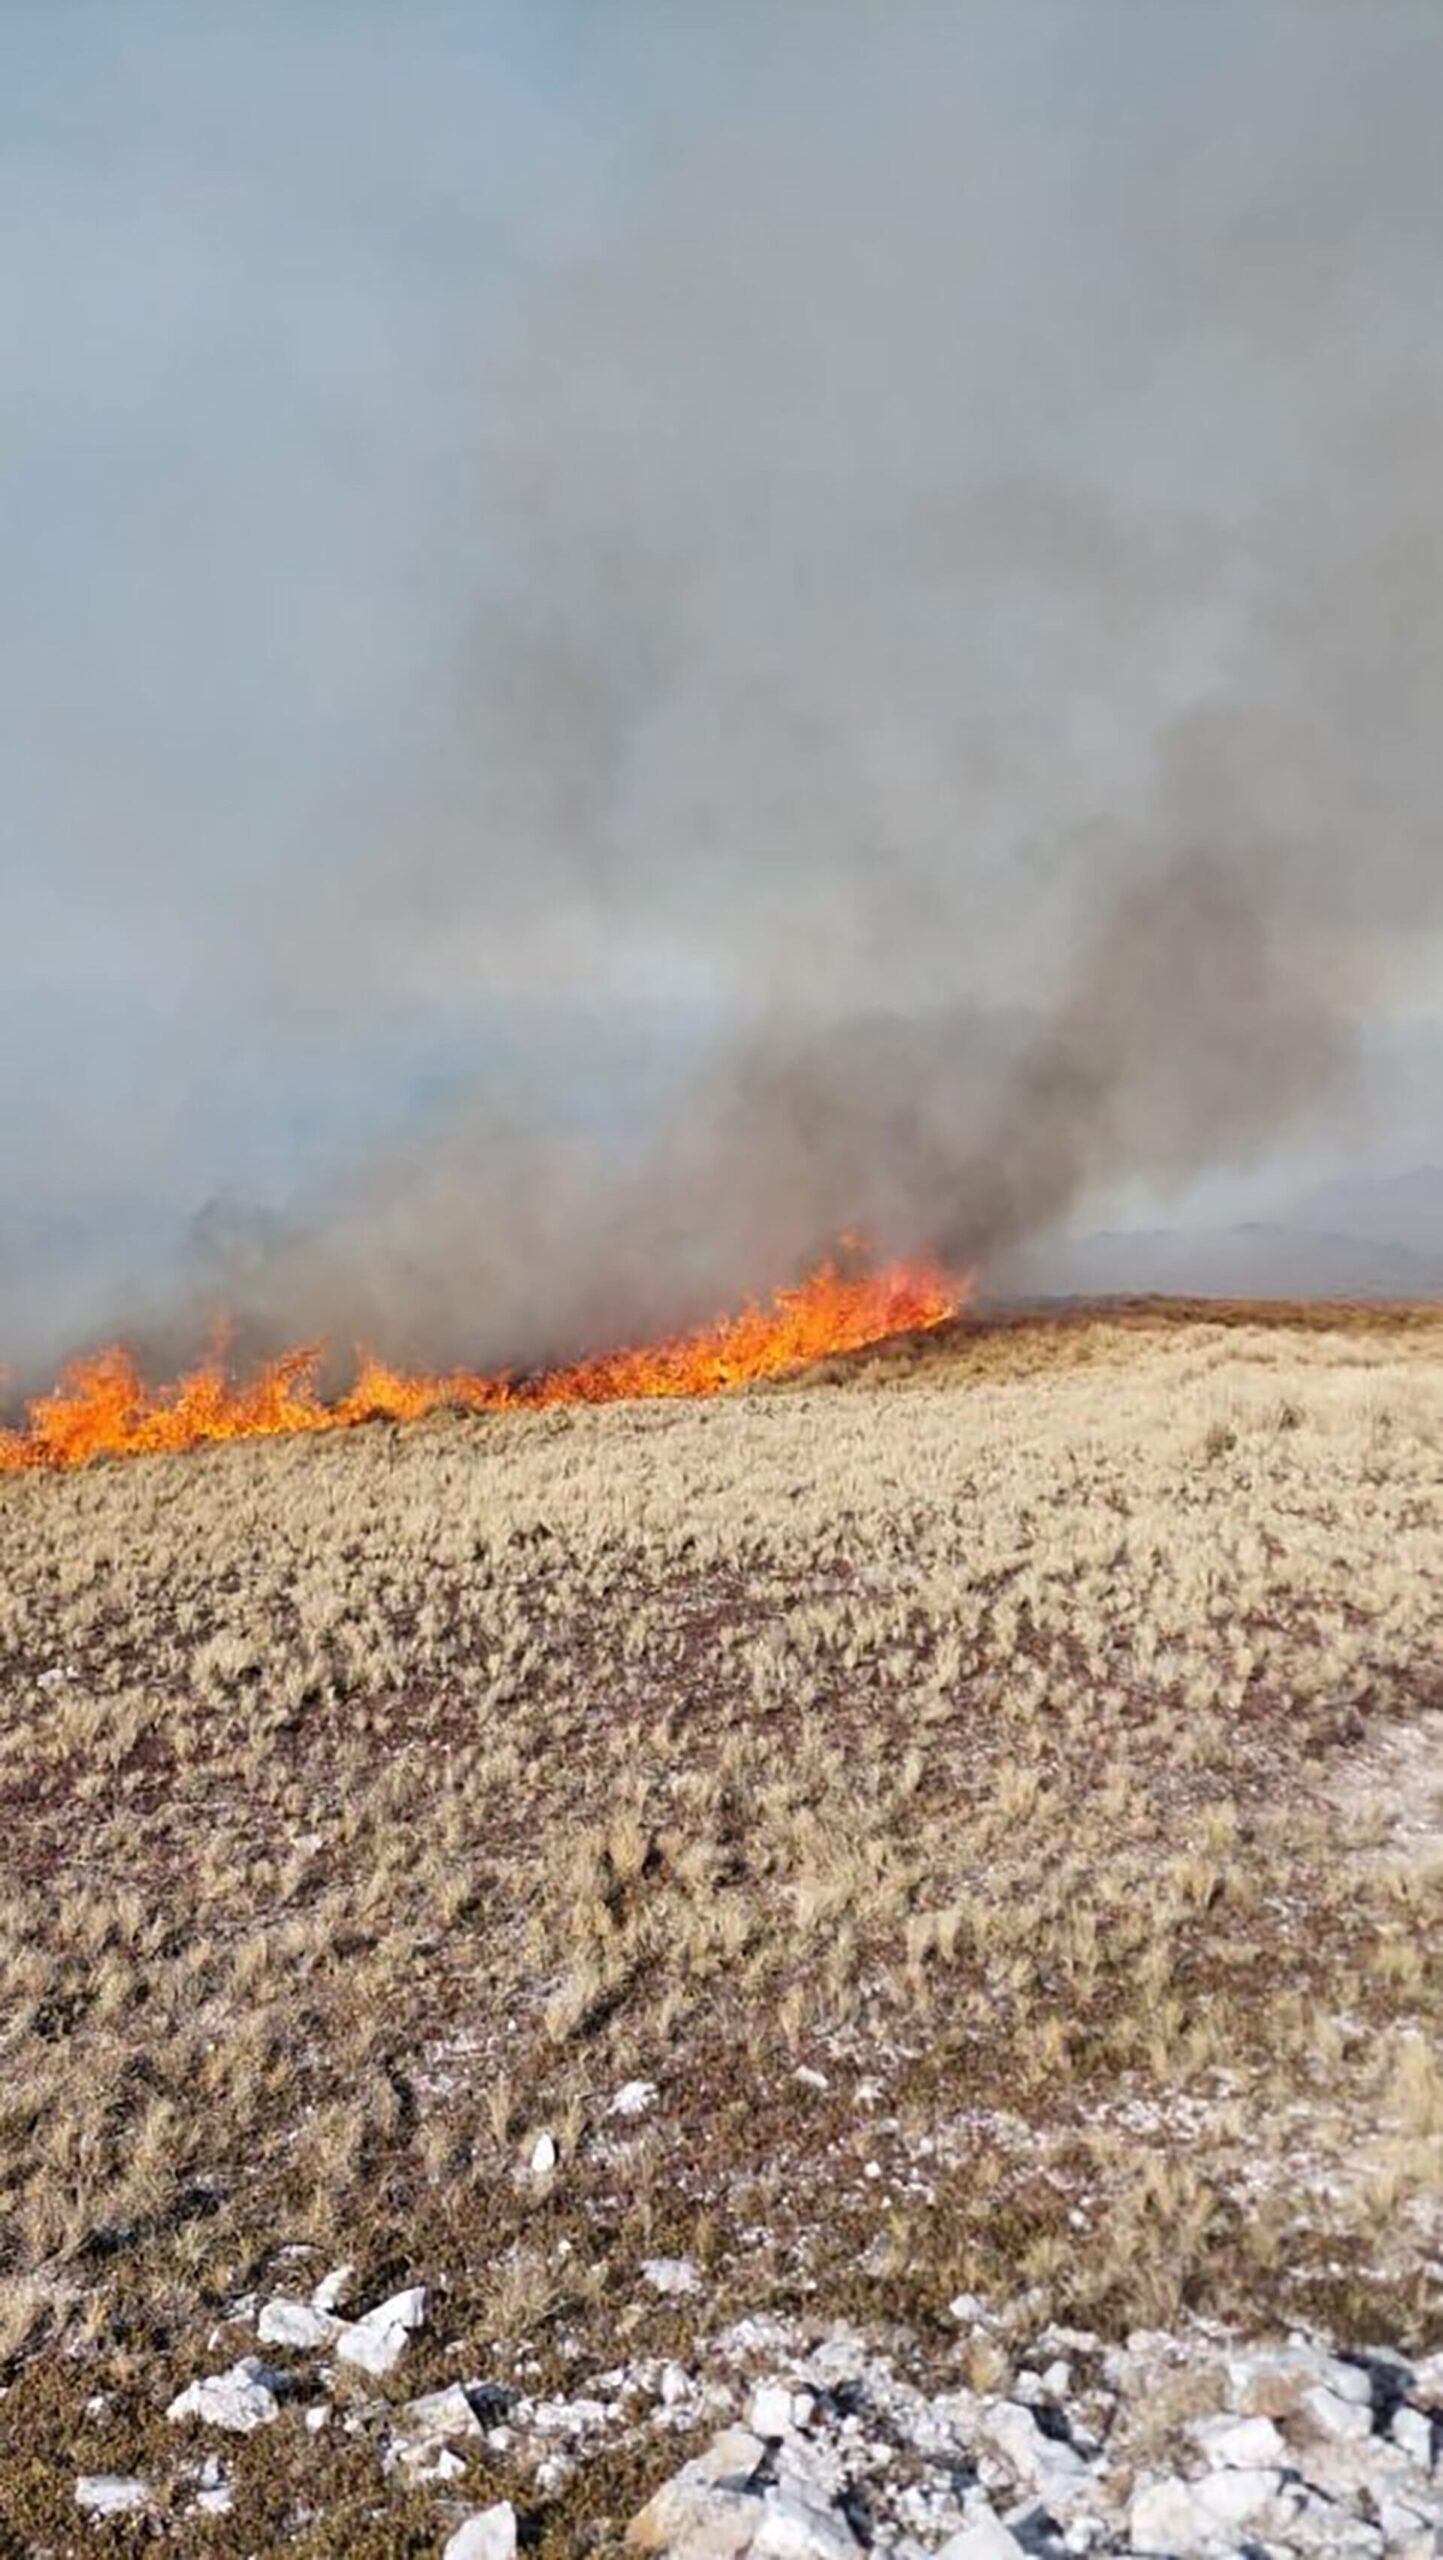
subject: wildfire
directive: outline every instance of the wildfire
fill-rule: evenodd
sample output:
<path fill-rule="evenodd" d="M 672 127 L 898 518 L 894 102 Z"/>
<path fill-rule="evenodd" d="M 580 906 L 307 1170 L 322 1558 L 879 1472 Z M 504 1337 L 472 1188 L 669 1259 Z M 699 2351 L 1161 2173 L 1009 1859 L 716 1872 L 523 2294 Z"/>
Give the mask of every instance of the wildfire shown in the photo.
<path fill-rule="evenodd" d="M 901 1264 L 855 1273 L 827 1261 L 800 1284 L 687 1333 L 644 1347 L 623 1349 L 519 1380 L 503 1373 L 401 1373 L 362 1353 L 349 1391 L 329 1401 L 318 1392 L 325 1345 L 297 1348 L 264 1365 L 248 1383 L 233 1382 L 218 1354 L 170 1383 L 147 1385 L 130 1353 L 118 1345 L 69 1364 L 54 1391 L 31 1402 L 22 1428 L 0 1432 L 0 1472 L 81 1466 L 96 1457 L 186 1450 L 207 1442 L 340 1430 L 375 1418 L 407 1422 L 442 1408 L 492 1412 L 628 1399 L 714 1395 L 739 1384 L 773 1378 L 826 1356 L 853 1351 L 894 1334 L 936 1326 L 959 1312 L 966 1287 L 930 1264 Z"/>

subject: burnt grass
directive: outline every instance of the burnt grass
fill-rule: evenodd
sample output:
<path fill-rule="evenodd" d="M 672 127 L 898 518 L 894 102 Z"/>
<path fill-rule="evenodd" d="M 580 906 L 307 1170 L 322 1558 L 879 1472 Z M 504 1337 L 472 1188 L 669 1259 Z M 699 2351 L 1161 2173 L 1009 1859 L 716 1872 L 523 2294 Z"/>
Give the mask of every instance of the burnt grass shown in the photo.
<path fill-rule="evenodd" d="M 1341 1778 L 1441 1696 L 1443 1322 L 1435 1313 L 1127 1307 L 982 1321 L 715 1404 L 452 1420 L 123 1464 L 0 1485 L 0 1966 L 0 2351 L 5 2359 L 0 2554 L 90 2547 L 72 2502 L 80 2470 L 143 2470 L 181 2551 L 434 2552 L 444 2496 L 381 2481 L 376 2427 L 308 2435 L 301 2400 L 255 2438 L 220 2440 L 236 2497 L 228 2519 L 186 2512 L 200 2440 L 162 2416 L 173 2392 L 255 2346 L 230 2306 L 354 2261 L 361 2300 L 424 2281 L 433 2313 L 381 2400 L 472 2377 L 564 2395 L 630 2358 L 689 2356 L 742 2313 L 857 2321 L 952 2370 L 959 2290 L 1113 2333 L 1203 2312 L 1258 2329 L 1313 2318 L 1354 2339 L 1428 2345 L 1442 2127 L 1440 1866 L 1349 1811 Z M 543 2498 L 503 2455 L 471 2465 L 466 2499 L 512 2496 L 535 2550 L 599 2548 L 686 2448 L 639 2434 Z M 663 2298 L 641 2272 L 648 2257 L 692 2258 L 700 2291 Z M 608 2114 L 614 2092 L 644 2077 L 657 2098 L 635 2122 Z M 560 2145 L 554 2177 L 525 2169 L 540 2127 Z"/>

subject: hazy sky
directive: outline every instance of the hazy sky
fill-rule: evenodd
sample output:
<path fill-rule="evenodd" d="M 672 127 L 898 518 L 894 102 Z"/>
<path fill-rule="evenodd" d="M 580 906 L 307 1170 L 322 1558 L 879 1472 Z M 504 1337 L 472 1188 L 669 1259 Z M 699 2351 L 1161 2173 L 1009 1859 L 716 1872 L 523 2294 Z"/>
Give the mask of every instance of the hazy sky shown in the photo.
<path fill-rule="evenodd" d="M 161 1277 L 208 1201 L 287 1208 L 478 1077 L 529 1108 L 597 1111 L 599 1059 L 620 1107 L 768 965 L 845 998 L 1017 1006 L 1061 964 L 1093 827 L 1140 831 L 1210 702 L 1306 655 L 1309 681 L 1276 697 L 1289 740 L 1361 738 L 1328 803 L 1338 834 L 1312 872 L 1321 966 L 1347 976 L 1374 1072 L 1288 1143 L 1297 1162 L 1403 1163 L 1436 1151 L 1443 980 L 1435 760 L 1443 186 L 1435 135 L 1443 24 L 1436 6 L 1006 0 L 990 5 L 500 5 L 0 0 L 0 868 L 5 934 L 0 1151 L 0 1355 L 104 1325 Z M 1254 745 L 1221 761 L 1267 784 L 1266 841 L 1316 828 L 1309 796 Z M 962 842 L 976 866 L 975 915 L 943 881 Z M 891 880 L 905 884 L 906 953 L 890 961 Z M 928 949 L 915 917 L 935 893 L 941 930 Z"/>

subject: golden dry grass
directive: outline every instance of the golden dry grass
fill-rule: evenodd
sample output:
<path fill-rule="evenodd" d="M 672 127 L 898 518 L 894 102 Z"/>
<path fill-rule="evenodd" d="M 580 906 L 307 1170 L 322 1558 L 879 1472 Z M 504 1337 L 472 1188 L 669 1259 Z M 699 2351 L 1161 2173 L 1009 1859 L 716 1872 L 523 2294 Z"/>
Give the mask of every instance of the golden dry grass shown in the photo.
<path fill-rule="evenodd" d="M 790 1388 L 712 1403 L 447 1422 L 126 1464 L 0 1486 L 0 2353 L 20 2376 L 7 2408 L 40 2411 L 68 2344 L 76 2396 L 102 2374 L 121 2414 L 95 2457 L 124 2461 L 231 2293 L 273 2279 L 283 2243 L 435 2286 L 474 2370 L 526 2354 L 575 2372 L 640 2340 L 673 2341 L 688 2308 L 646 2295 L 645 2256 L 688 2252 L 708 2270 L 705 2322 L 759 2306 L 931 2319 L 959 2287 L 1044 2293 L 1057 2311 L 1116 2326 L 1198 2304 L 1256 2319 L 1311 2309 L 1397 2336 L 1422 2324 L 1443 2142 L 1438 2000 L 1443 1872 L 1433 1850 L 1383 1857 L 1388 1805 L 1338 1782 L 1438 1698 L 1443 1605 L 1443 1320 L 1130 1309 L 967 1328 Z M 631 2126 L 605 2116 L 610 2094 L 636 2076 L 658 2084 L 656 2109 Z M 550 2181 L 518 2174 L 540 2125 L 562 2152 Z"/>

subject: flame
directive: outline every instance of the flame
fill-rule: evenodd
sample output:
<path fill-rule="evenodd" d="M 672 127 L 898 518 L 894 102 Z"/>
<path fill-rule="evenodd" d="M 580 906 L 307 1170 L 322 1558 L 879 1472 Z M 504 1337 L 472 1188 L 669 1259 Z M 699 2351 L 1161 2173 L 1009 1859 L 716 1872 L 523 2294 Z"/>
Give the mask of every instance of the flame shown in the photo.
<path fill-rule="evenodd" d="M 518 1380 L 504 1373 L 402 1373 L 361 1352 L 350 1390 L 329 1402 L 318 1392 L 325 1345 L 296 1348 L 265 1364 L 248 1383 L 233 1383 L 219 1353 L 168 1384 L 148 1385 L 128 1350 L 116 1345 L 69 1364 L 54 1391 L 31 1402 L 24 1427 L 0 1433 L 0 1472 L 78 1467 L 97 1457 L 184 1451 L 205 1443 L 342 1429 L 376 1418 L 408 1422 L 440 1409 L 495 1411 L 648 1398 L 715 1395 L 740 1384 L 773 1378 L 830 1355 L 853 1351 L 894 1334 L 933 1327 L 957 1314 L 967 1287 L 931 1264 L 898 1264 L 854 1273 L 828 1260 L 795 1287 L 654 1345 L 615 1351 Z"/>

